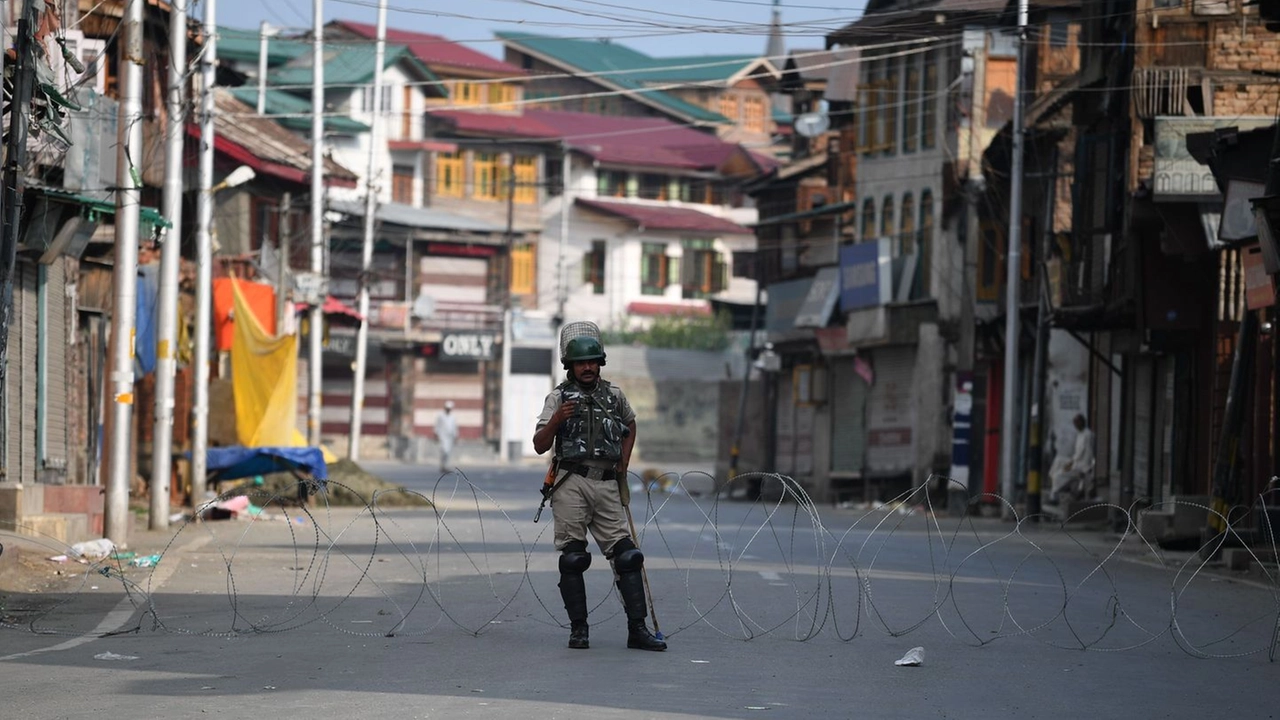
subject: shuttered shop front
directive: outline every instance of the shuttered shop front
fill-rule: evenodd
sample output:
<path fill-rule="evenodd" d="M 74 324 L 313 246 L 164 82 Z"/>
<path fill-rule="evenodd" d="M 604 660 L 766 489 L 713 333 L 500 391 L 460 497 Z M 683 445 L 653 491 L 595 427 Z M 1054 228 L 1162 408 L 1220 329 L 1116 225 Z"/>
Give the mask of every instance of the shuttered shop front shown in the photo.
<path fill-rule="evenodd" d="M 855 359 L 851 357 L 837 359 L 832 365 L 833 399 L 831 420 L 832 424 L 832 448 L 831 473 L 847 474 L 862 473 L 866 462 L 867 436 L 866 409 L 869 390 L 868 383 L 855 371 Z"/>
<path fill-rule="evenodd" d="M 872 353 L 873 379 L 868 398 L 866 463 L 868 471 L 877 475 L 901 474 L 912 471 L 915 458 L 914 446 L 916 421 L 914 391 L 915 348 L 906 347 L 876 350 Z"/>

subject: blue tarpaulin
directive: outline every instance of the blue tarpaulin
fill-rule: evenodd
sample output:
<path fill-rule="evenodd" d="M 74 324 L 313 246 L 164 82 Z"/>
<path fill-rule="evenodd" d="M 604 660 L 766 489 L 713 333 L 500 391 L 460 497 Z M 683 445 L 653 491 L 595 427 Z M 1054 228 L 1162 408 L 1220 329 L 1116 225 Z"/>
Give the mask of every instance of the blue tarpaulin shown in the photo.
<path fill-rule="evenodd" d="M 308 474 L 315 480 L 323 484 L 328 479 L 327 468 L 322 451 L 314 447 L 271 447 L 251 448 L 239 446 L 209 448 L 207 455 L 207 470 L 220 481 L 251 477 L 278 472 L 295 470 Z"/>
<path fill-rule="evenodd" d="M 135 372 L 143 377 L 155 371 L 157 361 L 158 297 L 159 263 L 152 263 L 139 266 L 136 295 L 135 346 Z"/>

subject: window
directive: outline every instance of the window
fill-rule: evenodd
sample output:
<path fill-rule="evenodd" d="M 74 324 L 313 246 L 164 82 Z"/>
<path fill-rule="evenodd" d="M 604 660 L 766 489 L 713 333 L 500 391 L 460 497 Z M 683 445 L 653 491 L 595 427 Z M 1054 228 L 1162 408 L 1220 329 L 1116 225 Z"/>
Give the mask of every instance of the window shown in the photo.
<path fill-rule="evenodd" d="M 598 171 L 597 182 L 597 194 L 601 197 L 627 197 L 628 174 L 624 172 L 609 170 Z"/>
<path fill-rule="evenodd" d="M 401 139 L 411 139 L 413 136 L 414 122 L 413 97 L 414 91 L 412 86 L 408 85 L 403 85 L 403 98 L 401 128 Z"/>
<path fill-rule="evenodd" d="M 463 154 L 456 151 L 448 153 L 438 153 L 436 163 L 437 168 L 436 179 L 436 194 L 440 196 L 455 197 L 460 198 L 464 196 L 465 178 L 464 179 L 465 168 Z"/>
<path fill-rule="evenodd" d="M 874 200 L 869 198 L 864 201 L 862 209 L 861 228 L 861 241 L 865 242 L 876 238 L 875 229 L 875 217 L 876 213 Z"/>
<path fill-rule="evenodd" d="M 499 156 L 493 153 L 480 153 L 476 152 L 472 163 L 474 183 L 471 194 L 473 198 L 484 200 L 496 200 L 505 197 L 504 178 Z"/>
<path fill-rule="evenodd" d="M 727 267 L 722 255 L 714 250 L 714 242 L 709 239 L 685 239 L 683 243 L 683 258 L 681 264 L 681 274 L 682 296 L 686 299 L 701 299 L 727 289 Z"/>
<path fill-rule="evenodd" d="M 666 243 L 643 243 L 642 248 L 641 286 L 643 295 L 662 295 L 668 284 L 669 274 L 669 259 L 666 254 L 667 247 Z"/>
<path fill-rule="evenodd" d="M 483 100 L 482 92 L 483 88 L 480 84 L 472 82 L 460 81 L 451 81 L 449 84 L 450 94 L 453 106 L 469 106 L 482 104 Z"/>
<path fill-rule="evenodd" d="M 886 154 L 893 154 L 897 149 L 898 122 L 899 108 L 899 97 L 898 76 L 896 72 L 889 74 L 885 82 L 885 89 L 882 104 L 882 110 L 884 117 L 884 133 L 882 137 L 883 149 Z"/>
<path fill-rule="evenodd" d="M 516 89 L 514 86 L 502 84 L 492 84 L 488 86 L 489 99 L 489 103 L 495 110 L 514 110 L 516 98 Z"/>
<path fill-rule="evenodd" d="M 1003 265 L 1003 255 L 1004 239 L 1003 224 L 995 220 L 985 220 L 981 222 L 978 252 L 977 283 L 975 294 L 978 301 L 998 302 L 1001 285 L 1000 275 Z"/>
<path fill-rule="evenodd" d="M 414 194 L 414 167 L 404 165 L 394 165 L 392 175 L 392 198 L 393 202 L 412 205 Z"/>
<path fill-rule="evenodd" d="M 937 112 L 938 98 L 937 67 L 930 63 L 930 55 L 926 54 L 924 58 L 925 65 L 924 72 L 924 84 L 921 96 L 921 148 L 930 149 L 935 147 L 936 137 Z"/>
<path fill-rule="evenodd" d="M 920 104 L 922 100 L 920 93 L 921 78 L 919 69 L 913 62 L 906 74 L 905 100 L 904 105 L 903 151 L 908 153 L 916 151 L 919 143 L 920 123 Z"/>
<path fill-rule="evenodd" d="M 373 102 L 374 94 L 373 87 L 369 86 L 362 89 L 361 100 L 363 113 L 374 113 L 374 108 Z M 391 108 L 391 87 L 385 84 L 381 89 L 381 105 L 380 109 L 382 114 L 389 112 Z"/>
<path fill-rule="evenodd" d="M 583 282 L 592 285 L 594 294 L 604 294 L 605 286 L 606 256 L 606 240 L 592 240 L 592 250 L 585 254 L 582 265 L 583 271 Z"/>
<path fill-rule="evenodd" d="M 667 176 L 652 174 L 641 174 L 638 193 L 638 197 L 645 199 L 658 200 L 665 200 L 669 199 L 669 182 Z"/>
<path fill-rule="evenodd" d="M 251 195 L 252 213 L 252 221 L 250 243 L 250 248 L 256 251 L 268 243 L 279 248 L 279 209 L 275 201 Z"/>
<path fill-rule="evenodd" d="M 902 200 L 898 238 L 899 256 L 905 256 L 915 253 L 915 209 L 913 196 L 907 192 Z"/>
<path fill-rule="evenodd" d="M 739 109 L 739 98 L 735 95 L 726 92 L 719 97 L 718 104 L 718 112 L 731 121 L 735 123 L 739 121 L 740 114 Z"/>
<path fill-rule="evenodd" d="M 934 211 L 932 194 L 930 190 L 925 190 L 921 192 L 920 205 L 920 217 L 918 242 L 919 264 L 919 291 L 921 295 L 927 297 L 930 293 L 928 268 L 931 260 L 931 251 L 934 227 Z"/>
<path fill-rule="evenodd" d="M 536 259 L 535 246 L 530 243 L 522 243 L 514 246 L 511 251 L 511 279 L 510 292 L 514 295 L 532 295 L 535 291 L 536 269 Z"/>
<path fill-rule="evenodd" d="M 892 238 L 894 235 L 894 202 L 892 196 L 887 196 L 883 199 L 881 215 L 881 220 L 880 237 L 885 238 Z"/>
<path fill-rule="evenodd" d="M 765 103 L 764 98 L 753 96 L 746 98 L 744 107 L 745 111 L 744 126 L 747 130 L 755 132 L 764 132 L 766 128 L 765 121 Z"/>
<path fill-rule="evenodd" d="M 521 204 L 533 204 L 537 202 L 538 196 L 537 158 L 533 156 L 518 156 L 513 159 L 515 182 L 515 202 Z"/>

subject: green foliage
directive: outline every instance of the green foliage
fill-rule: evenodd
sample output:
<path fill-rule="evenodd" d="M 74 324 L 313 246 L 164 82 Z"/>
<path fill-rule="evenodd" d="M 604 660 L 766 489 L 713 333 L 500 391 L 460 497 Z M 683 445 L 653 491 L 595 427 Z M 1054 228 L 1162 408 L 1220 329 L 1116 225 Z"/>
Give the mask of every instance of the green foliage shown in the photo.
<path fill-rule="evenodd" d="M 730 343 L 729 332 L 732 320 L 727 313 L 719 313 L 711 316 L 701 317 L 666 317 L 656 318 L 648 330 L 614 330 L 601 332 L 606 348 L 610 345 L 639 345 L 652 348 L 721 351 L 727 349 Z"/>

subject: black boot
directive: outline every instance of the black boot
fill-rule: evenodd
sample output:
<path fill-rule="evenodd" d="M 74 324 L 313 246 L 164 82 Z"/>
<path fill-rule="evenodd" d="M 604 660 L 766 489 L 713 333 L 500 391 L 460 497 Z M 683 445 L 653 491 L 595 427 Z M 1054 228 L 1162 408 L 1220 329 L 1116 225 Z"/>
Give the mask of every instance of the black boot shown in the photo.
<path fill-rule="evenodd" d="M 572 649 L 589 649 L 589 625 L 585 622 L 572 622 L 568 647 Z"/>
<path fill-rule="evenodd" d="M 589 631 L 587 621 L 588 612 L 584 576 L 580 573 L 562 573 L 559 585 L 564 603 L 571 625 L 571 630 L 568 647 L 575 649 L 589 649 Z"/>
<path fill-rule="evenodd" d="M 641 571 L 620 573 L 617 586 L 621 595 L 628 620 L 628 648 L 656 651 L 663 651 L 667 649 L 666 643 L 653 635 L 646 626 L 647 609 Z"/>

